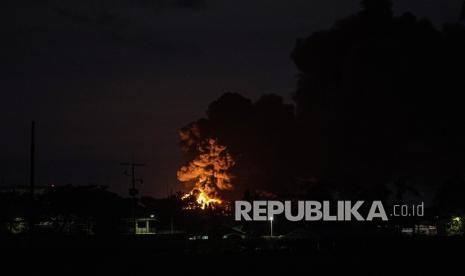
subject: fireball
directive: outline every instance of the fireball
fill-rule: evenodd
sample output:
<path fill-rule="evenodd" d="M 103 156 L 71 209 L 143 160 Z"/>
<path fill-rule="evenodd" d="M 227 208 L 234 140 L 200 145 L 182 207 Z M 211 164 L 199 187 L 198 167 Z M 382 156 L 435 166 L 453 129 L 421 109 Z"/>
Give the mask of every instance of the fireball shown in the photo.
<path fill-rule="evenodd" d="M 211 138 L 198 146 L 199 155 L 187 165 L 180 168 L 177 173 L 177 178 L 182 182 L 193 185 L 191 191 L 185 194 L 181 199 L 186 200 L 191 197 L 195 197 L 196 206 L 189 206 L 188 209 L 195 208 L 205 209 L 206 208 L 214 208 L 223 204 L 223 201 L 220 197 L 220 192 L 224 190 L 232 190 L 231 177 L 229 170 L 234 164 L 234 160 L 228 152 L 226 147 L 219 144 L 216 139 Z"/>

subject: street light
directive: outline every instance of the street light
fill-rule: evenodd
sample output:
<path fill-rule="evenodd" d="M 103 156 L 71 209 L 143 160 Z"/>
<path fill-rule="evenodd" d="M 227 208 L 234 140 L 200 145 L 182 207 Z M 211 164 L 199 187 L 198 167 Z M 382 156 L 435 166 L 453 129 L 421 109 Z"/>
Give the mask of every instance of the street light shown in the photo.
<path fill-rule="evenodd" d="M 270 224 L 270 236 L 273 237 L 273 216 L 271 216 L 270 218 L 269 216 Z"/>

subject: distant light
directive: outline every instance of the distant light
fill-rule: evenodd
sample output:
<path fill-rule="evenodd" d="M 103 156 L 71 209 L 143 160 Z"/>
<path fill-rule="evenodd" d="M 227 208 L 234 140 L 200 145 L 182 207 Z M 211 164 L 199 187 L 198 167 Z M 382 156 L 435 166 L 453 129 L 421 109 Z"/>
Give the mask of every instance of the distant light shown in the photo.
<path fill-rule="evenodd" d="M 270 219 L 268 220 L 273 221 L 273 217 L 272 216 L 268 218 Z"/>
<path fill-rule="evenodd" d="M 154 214 L 150 214 L 150 218 L 154 218 L 155 217 Z"/>

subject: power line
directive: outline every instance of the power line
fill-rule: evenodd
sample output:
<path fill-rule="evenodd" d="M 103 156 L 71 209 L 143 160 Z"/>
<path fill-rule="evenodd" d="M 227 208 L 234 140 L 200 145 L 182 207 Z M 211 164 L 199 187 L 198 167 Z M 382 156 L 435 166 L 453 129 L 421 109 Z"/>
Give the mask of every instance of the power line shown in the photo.
<path fill-rule="evenodd" d="M 135 171 L 136 167 L 142 167 L 146 165 L 144 163 L 126 162 L 122 162 L 121 165 L 130 167 L 131 172 L 129 174 L 126 170 L 124 175 L 132 177 L 131 178 L 131 187 L 129 190 L 129 194 L 132 198 L 132 215 L 133 233 L 135 236 L 136 232 L 136 212 L 137 200 L 136 196 L 138 195 L 138 191 L 136 188 L 136 183 L 143 183 L 142 179 L 140 179 L 136 178 L 136 174 Z"/>

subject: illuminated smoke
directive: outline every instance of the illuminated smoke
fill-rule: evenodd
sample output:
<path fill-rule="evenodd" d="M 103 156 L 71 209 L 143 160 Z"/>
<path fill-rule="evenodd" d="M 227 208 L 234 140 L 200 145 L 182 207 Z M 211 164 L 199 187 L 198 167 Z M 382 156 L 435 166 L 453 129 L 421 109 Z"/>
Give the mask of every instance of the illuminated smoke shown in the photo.
<path fill-rule="evenodd" d="M 219 144 L 216 139 L 210 138 L 205 141 L 198 143 L 198 156 L 187 165 L 180 168 L 177 173 L 178 180 L 188 185 L 193 183 L 192 190 L 181 198 L 186 199 L 194 197 L 197 205 L 186 207 L 191 209 L 196 208 L 204 209 L 208 207 L 214 208 L 223 203 L 219 193 L 224 190 L 231 190 L 233 187 L 231 181 L 231 175 L 228 170 L 234 165 L 234 161 L 232 157 L 228 152 L 226 147 Z M 189 142 L 186 134 L 181 133 L 181 139 Z"/>

